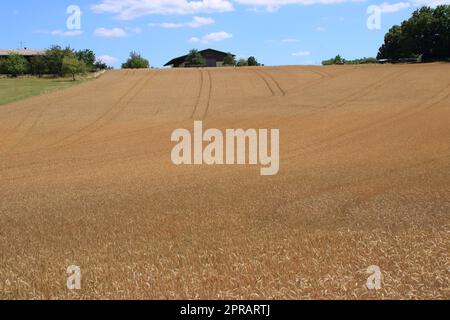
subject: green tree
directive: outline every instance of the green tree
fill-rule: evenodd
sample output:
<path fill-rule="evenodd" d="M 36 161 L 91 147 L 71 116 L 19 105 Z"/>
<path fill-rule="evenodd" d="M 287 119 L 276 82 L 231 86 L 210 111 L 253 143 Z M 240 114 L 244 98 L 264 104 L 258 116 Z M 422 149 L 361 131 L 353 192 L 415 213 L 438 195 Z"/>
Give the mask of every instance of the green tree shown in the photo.
<path fill-rule="evenodd" d="M 70 56 L 66 56 L 63 58 L 62 67 L 62 71 L 63 75 L 71 75 L 74 81 L 76 80 L 75 76 L 78 74 L 82 74 L 86 72 L 86 66 L 84 62 L 77 59 L 78 58 L 74 55 Z"/>
<path fill-rule="evenodd" d="M 392 59 L 396 60 L 404 56 L 404 48 L 402 48 L 402 30 L 400 26 L 396 25 L 390 28 L 388 32 L 384 38 L 384 43 L 379 50 L 377 57 L 379 59 Z"/>
<path fill-rule="evenodd" d="M 30 59 L 30 71 L 32 75 L 36 75 L 39 77 L 40 77 L 47 72 L 47 62 L 46 57 L 42 56 L 35 56 Z"/>
<path fill-rule="evenodd" d="M 97 70 L 106 70 L 110 68 L 107 64 L 101 61 L 96 61 L 94 65 L 94 69 Z"/>
<path fill-rule="evenodd" d="M 64 57 L 69 56 L 74 56 L 75 54 L 73 50 L 69 47 L 67 47 L 63 49 L 59 46 L 54 45 L 49 49 L 46 52 L 47 67 L 50 74 L 62 76 L 64 75 L 62 68 L 63 62 Z"/>
<path fill-rule="evenodd" d="M 0 58 L 0 74 L 7 74 L 5 63 L 6 59 L 2 58 Z"/>
<path fill-rule="evenodd" d="M 258 66 L 260 65 L 256 59 L 255 57 L 251 56 L 250 56 L 247 61 L 247 65 L 250 66 Z"/>
<path fill-rule="evenodd" d="M 223 65 L 226 66 L 236 66 L 237 62 L 235 56 L 230 53 L 228 53 L 226 57 L 224 59 Z"/>
<path fill-rule="evenodd" d="M 126 62 L 122 64 L 122 68 L 125 69 L 140 69 L 149 68 L 150 64 L 148 60 L 142 57 L 140 53 L 135 52 L 131 52 L 129 57 L 127 61 Z"/>
<path fill-rule="evenodd" d="M 450 59 L 450 5 L 442 5 L 437 7 L 436 7 L 433 13 L 433 17 L 434 19 L 432 28 L 434 29 L 433 39 L 433 43 L 434 55 L 439 59 Z"/>
<path fill-rule="evenodd" d="M 334 64 L 344 64 L 345 62 L 345 60 L 338 54 L 334 59 Z"/>
<path fill-rule="evenodd" d="M 84 49 L 86 50 L 81 50 L 76 52 L 76 56 L 78 59 L 79 60 L 84 62 L 87 68 L 91 71 L 93 71 L 95 68 L 96 57 L 94 52 L 93 51 L 89 49 Z"/>
<path fill-rule="evenodd" d="M 27 60 L 21 55 L 17 53 L 11 52 L 8 56 L 4 62 L 4 68 L 7 74 L 9 74 L 15 77 L 19 76 L 17 75 L 22 75 L 27 73 L 29 69 L 29 64 Z"/>
<path fill-rule="evenodd" d="M 236 65 L 239 67 L 241 67 L 248 66 L 248 62 L 247 59 L 242 58 L 240 59 L 239 60 Z"/>
<path fill-rule="evenodd" d="M 322 61 L 322 65 L 327 65 L 344 64 L 348 62 L 344 59 L 338 54 L 337 56 L 333 58 L 328 60 Z"/>
<path fill-rule="evenodd" d="M 206 65 L 206 59 L 202 56 L 198 50 L 194 49 L 192 49 L 187 56 L 186 61 L 186 65 L 189 66 L 202 66 Z"/>
<path fill-rule="evenodd" d="M 433 9 L 429 7 L 423 7 L 414 11 L 411 17 L 407 20 L 402 22 L 400 26 L 393 26 L 385 36 L 384 43 L 380 48 L 377 57 L 380 59 L 388 59 L 397 60 L 403 58 L 413 58 L 421 55 L 423 60 L 441 60 L 450 58 L 450 5 L 441 5 Z"/>
<path fill-rule="evenodd" d="M 356 64 L 369 64 L 378 63 L 377 59 L 372 57 L 365 57 L 360 59 L 348 60 L 344 59 L 344 63 L 347 64 L 355 65 Z"/>

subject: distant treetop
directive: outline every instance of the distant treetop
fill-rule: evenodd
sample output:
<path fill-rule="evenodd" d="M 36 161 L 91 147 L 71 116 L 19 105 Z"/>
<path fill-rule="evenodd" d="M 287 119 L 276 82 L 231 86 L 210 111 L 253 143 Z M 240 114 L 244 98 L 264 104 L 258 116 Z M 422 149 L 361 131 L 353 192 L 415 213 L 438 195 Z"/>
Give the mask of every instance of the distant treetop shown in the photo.
<path fill-rule="evenodd" d="M 148 60 L 142 57 L 141 54 L 133 51 L 134 52 L 131 52 L 129 57 L 127 61 L 126 62 L 122 64 L 122 68 L 125 69 L 140 69 L 149 68 L 150 64 Z"/>

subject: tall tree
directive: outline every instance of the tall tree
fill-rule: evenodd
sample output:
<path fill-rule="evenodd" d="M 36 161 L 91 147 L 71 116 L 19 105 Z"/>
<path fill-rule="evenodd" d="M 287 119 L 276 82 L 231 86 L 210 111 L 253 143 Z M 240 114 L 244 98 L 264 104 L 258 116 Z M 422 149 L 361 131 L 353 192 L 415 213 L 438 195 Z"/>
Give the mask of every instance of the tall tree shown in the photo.
<path fill-rule="evenodd" d="M 35 56 L 37 57 L 32 57 L 30 60 L 30 71 L 32 75 L 36 75 L 39 77 L 40 77 L 47 72 L 48 72 L 46 57 L 42 56 Z"/>
<path fill-rule="evenodd" d="M 206 60 L 197 49 L 191 49 L 186 59 L 186 65 L 189 66 L 202 66 L 206 65 Z"/>
<path fill-rule="evenodd" d="M 258 66 L 260 65 L 256 59 L 256 58 L 252 56 L 248 58 L 247 62 L 248 66 Z"/>
<path fill-rule="evenodd" d="M 46 52 L 46 57 L 48 70 L 50 74 L 58 75 L 63 76 L 62 67 L 64 57 L 69 56 L 74 56 L 74 50 L 69 47 L 67 47 L 63 49 L 59 46 L 54 45 L 49 49 Z"/>
<path fill-rule="evenodd" d="M 126 62 L 122 64 L 122 68 L 125 69 L 140 69 L 149 68 L 150 64 L 148 60 L 142 57 L 140 53 L 135 52 L 131 52 L 129 57 L 127 61 Z"/>
<path fill-rule="evenodd" d="M 384 38 L 384 43 L 379 50 L 377 57 L 379 59 L 392 59 L 396 60 L 404 56 L 405 52 L 402 41 L 402 30 L 400 26 L 396 25 L 390 28 L 388 32 Z"/>
<path fill-rule="evenodd" d="M 226 57 L 225 56 L 223 64 L 226 66 L 236 66 L 237 62 L 235 56 L 230 53 L 228 53 Z"/>
<path fill-rule="evenodd" d="M 242 58 L 237 62 L 237 66 L 239 67 L 243 67 L 248 66 L 248 60 L 243 58 Z"/>
<path fill-rule="evenodd" d="M 78 74 L 81 74 L 86 72 L 86 66 L 84 62 L 79 60 L 78 59 L 75 55 L 68 55 L 63 58 L 62 67 L 62 71 L 63 75 L 71 75 L 74 82 L 76 80 L 75 76 Z"/>
<path fill-rule="evenodd" d="M 22 75 L 28 72 L 29 68 L 29 64 L 27 60 L 21 55 L 17 53 L 11 52 L 6 59 L 4 63 L 4 68 L 6 72 L 7 73 L 15 77 L 19 76 L 17 75 Z"/>
<path fill-rule="evenodd" d="M 402 22 L 400 26 L 393 26 L 385 36 L 384 43 L 379 50 L 378 57 L 379 59 L 383 58 L 396 60 L 400 58 L 407 58 L 421 56 L 423 60 L 437 60 L 450 58 L 450 5 L 442 5 L 435 8 L 425 7 L 416 10 L 408 20 Z"/>
<path fill-rule="evenodd" d="M 94 67 L 96 60 L 96 58 L 95 54 L 92 50 L 88 49 L 84 49 L 86 50 L 81 50 L 76 52 L 76 56 L 78 59 L 79 60 L 84 62 L 87 68 L 91 71 L 96 68 Z"/>

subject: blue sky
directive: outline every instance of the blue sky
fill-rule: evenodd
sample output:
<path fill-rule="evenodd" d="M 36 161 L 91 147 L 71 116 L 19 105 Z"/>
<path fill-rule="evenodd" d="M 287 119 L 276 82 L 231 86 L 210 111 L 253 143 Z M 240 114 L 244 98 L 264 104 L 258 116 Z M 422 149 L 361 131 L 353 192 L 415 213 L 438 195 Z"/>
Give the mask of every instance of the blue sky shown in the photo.
<path fill-rule="evenodd" d="M 78 49 L 89 48 L 111 65 L 118 67 L 127 57 L 130 51 L 135 50 L 150 60 L 152 66 L 160 67 L 172 58 L 186 53 L 189 49 L 196 48 L 200 49 L 209 48 L 232 52 L 239 57 L 256 56 L 259 62 L 269 65 L 316 64 L 339 53 L 348 59 L 369 56 L 375 56 L 386 32 L 391 26 L 407 19 L 418 6 L 446 3 L 450 0 L 397 0 L 391 1 L 353 0 L 142 0 L 10 0 L 1 2 L 0 25 L 2 32 L 0 39 L 0 49 L 18 49 L 21 43 L 28 48 L 41 49 L 57 44 Z M 69 29 L 66 22 L 70 16 L 66 10 L 71 4 L 81 8 L 81 29 Z M 381 15 L 381 29 L 369 29 L 366 23 L 369 17 L 367 10 L 370 5 L 376 5 Z"/>

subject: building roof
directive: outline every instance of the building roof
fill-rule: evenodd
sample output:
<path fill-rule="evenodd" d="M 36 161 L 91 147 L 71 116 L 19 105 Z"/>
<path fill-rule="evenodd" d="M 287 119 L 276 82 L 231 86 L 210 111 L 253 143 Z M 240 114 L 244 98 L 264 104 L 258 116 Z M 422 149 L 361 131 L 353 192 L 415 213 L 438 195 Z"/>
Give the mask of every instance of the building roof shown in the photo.
<path fill-rule="evenodd" d="M 189 55 L 185 55 L 173 59 L 164 65 L 165 66 L 177 65 L 181 64 L 185 61 L 188 56 Z M 224 52 L 212 49 L 208 48 L 210 49 L 206 49 L 198 52 L 202 55 L 206 53 L 219 55 L 220 56 L 226 57 L 228 54 L 227 52 Z"/>
<path fill-rule="evenodd" d="M 0 56 L 6 56 L 10 54 L 11 53 L 16 53 L 23 56 L 34 56 L 45 55 L 46 51 L 44 50 L 40 50 L 22 49 L 0 49 Z"/>

